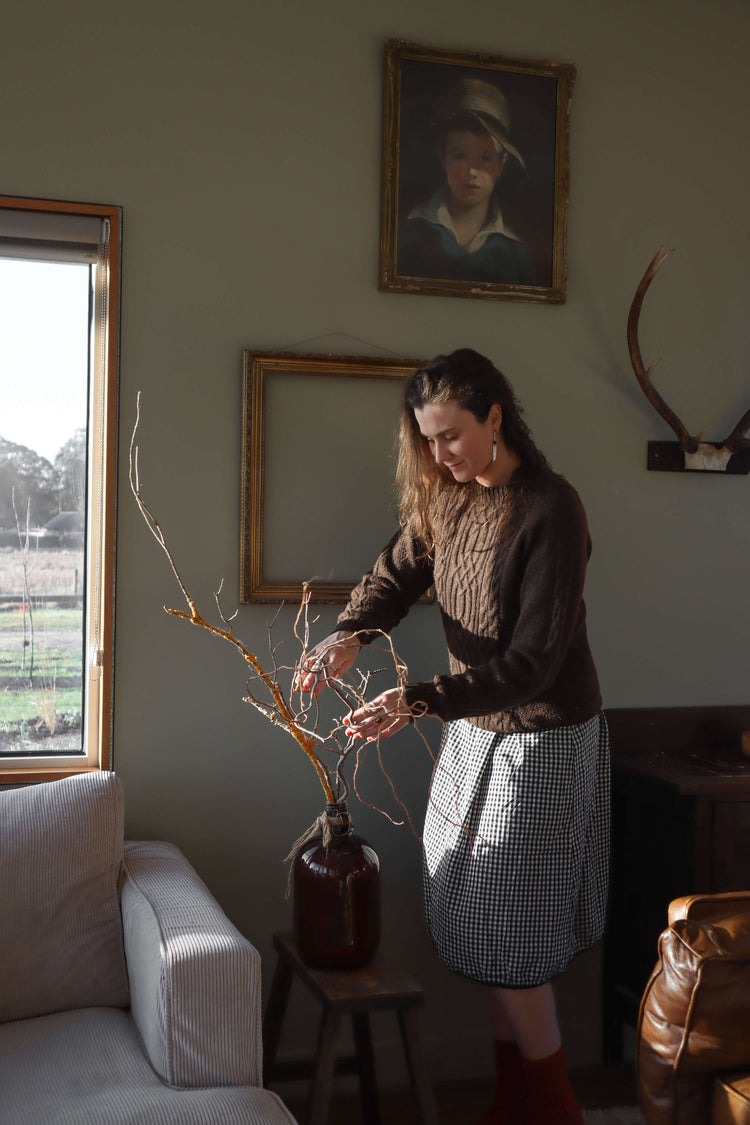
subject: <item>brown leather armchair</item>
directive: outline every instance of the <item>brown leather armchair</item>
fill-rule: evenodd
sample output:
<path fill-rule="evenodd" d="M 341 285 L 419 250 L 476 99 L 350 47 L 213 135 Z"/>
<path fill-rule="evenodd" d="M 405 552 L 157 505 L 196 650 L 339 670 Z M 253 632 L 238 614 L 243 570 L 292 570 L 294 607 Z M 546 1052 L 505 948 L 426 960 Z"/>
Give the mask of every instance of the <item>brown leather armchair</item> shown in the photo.
<path fill-rule="evenodd" d="M 660 936 L 658 962 L 646 987 L 640 1006 L 636 1062 L 641 1103 L 648 1125 L 750 1125 L 750 891 L 706 896 L 696 895 L 675 900 L 669 907 L 669 926 Z"/>

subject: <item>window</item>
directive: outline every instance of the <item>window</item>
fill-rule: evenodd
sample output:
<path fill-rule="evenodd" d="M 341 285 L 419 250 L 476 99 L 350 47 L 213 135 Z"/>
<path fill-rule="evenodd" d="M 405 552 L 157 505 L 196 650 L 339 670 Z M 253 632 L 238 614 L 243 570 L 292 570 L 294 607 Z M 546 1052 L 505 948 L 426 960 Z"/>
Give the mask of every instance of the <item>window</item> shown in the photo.
<path fill-rule="evenodd" d="M 0 196 L 0 475 L 0 783 L 53 778 L 67 773 L 110 766 L 113 638 L 116 410 L 121 208 Z"/>

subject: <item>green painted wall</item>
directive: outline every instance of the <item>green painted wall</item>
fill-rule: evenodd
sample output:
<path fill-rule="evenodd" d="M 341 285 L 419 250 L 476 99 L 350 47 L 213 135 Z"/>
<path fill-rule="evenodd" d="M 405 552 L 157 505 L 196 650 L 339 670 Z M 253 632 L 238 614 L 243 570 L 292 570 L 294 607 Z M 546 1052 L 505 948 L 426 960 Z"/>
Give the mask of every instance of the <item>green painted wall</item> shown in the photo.
<path fill-rule="evenodd" d="M 578 488 L 587 507 L 595 546 L 587 593 L 592 639 L 608 706 L 747 703 L 749 479 L 645 473 L 645 441 L 669 436 L 635 384 L 624 339 L 627 308 L 640 275 L 661 242 L 678 247 L 649 294 L 641 335 L 647 358 L 665 357 L 656 380 L 690 428 L 721 439 L 748 405 L 748 148 L 746 140 L 748 6 L 740 0 L 571 0 L 502 5 L 481 0 L 383 0 L 378 3 L 136 0 L 120 5 L 29 0 L 5 11 L 0 49 L 3 101 L 0 188 L 5 193 L 121 204 L 124 208 L 119 532 L 114 762 L 126 785 L 128 834 L 178 842 L 272 969 L 271 933 L 290 924 L 282 860 L 292 839 L 321 811 L 316 779 L 293 747 L 243 703 L 244 670 L 233 652 L 161 612 L 179 599 L 165 562 L 143 527 L 126 486 L 127 448 L 138 389 L 143 390 L 142 471 L 147 498 L 158 515 L 189 587 L 207 613 L 222 575 L 230 607 L 238 576 L 241 358 L 243 348 L 429 355 L 468 344 L 490 355 L 512 378 L 542 448 Z M 578 67 L 572 108 L 568 302 L 562 307 L 378 292 L 382 46 L 390 36 L 461 49 L 572 62 Z M 366 809 L 355 811 L 357 826 L 382 855 L 385 884 L 385 948 L 417 973 L 427 988 L 426 1040 L 433 1074 L 455 1078 L 489 1069 L 488 1021 L 481 989 L 453 978 L 436 962 L 422 929 L 418 842 Z M 598 1052 L 598 955 L 581 958 L 560 990 L 563 1020 L 573 1062 L 594 1062 Z M 420 606 L 399 630 L 398 642 L 416 677 L 428 675 L 445 660 L 436 610 Z M 431 766 L 419 743 L 406 737 L 387 751 L 394 775 L 419 816 Z M 309 418 L 308 457 L 336 461 L 338 445 L 323 415 Z M 236 631 L 262 651 L 271 609 L 243 607 Z M 399 1082 L 395 1027 L 375 1028 L 387 1076 Z M 300 1004 L 286 1047 L 301 1049 L 309 1010 Z M 317 630 L 327 632 L 335 611 L 323 608 Z M 277 633 L 289 632 L 292 610 L 282 611 Z"/>

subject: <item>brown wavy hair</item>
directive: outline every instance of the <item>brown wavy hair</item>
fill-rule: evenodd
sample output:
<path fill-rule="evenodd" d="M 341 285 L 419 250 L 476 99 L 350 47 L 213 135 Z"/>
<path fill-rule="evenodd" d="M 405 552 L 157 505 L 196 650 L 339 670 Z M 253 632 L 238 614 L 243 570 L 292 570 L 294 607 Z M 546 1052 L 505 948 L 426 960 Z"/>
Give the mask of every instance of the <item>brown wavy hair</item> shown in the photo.
<path fill-rule="evenodd" d="M 553 474 L 545 456 L 538 448 L 522 416 L 522 409 L 508 380 L 490 360 L 472 349 L 461 348 L 448 355 L 439 355 L 409 377 L 404 390 L 399 437 L 399 452 L 396 479 L 399 495 L 399 515 L 402 527 L 409 523 L 431 548 L 434 540 L 430 512 L 441 493 L 448 488 L 468 488 L 463 484 L 457 484 L 447 468 L 437 464 L 418 425 L 414 412 L 429 404 L 441 404 L 452 401 L 473 414 L 480 423 L 486 422 L 492 404 L 498 404 L 502 409 L 501 433 L 506 447 L 521 460 L 505 496 L 512 510 L 522 501 L 524 484 L 540 475 Z"/>

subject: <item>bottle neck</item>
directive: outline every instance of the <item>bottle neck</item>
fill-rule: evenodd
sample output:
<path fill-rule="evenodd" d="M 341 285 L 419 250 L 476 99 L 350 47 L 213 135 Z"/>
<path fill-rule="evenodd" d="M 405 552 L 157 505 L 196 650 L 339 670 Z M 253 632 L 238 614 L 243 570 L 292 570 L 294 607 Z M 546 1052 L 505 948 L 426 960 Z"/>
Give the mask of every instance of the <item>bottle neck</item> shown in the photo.
<path fill-rule="evenodd" d="M 348 806 L 344 800 L 339 802 L 330 802 L 326 804 L 325 812 L 331 832 L 336 836 L 347 835 L 351 827 Z"/>

